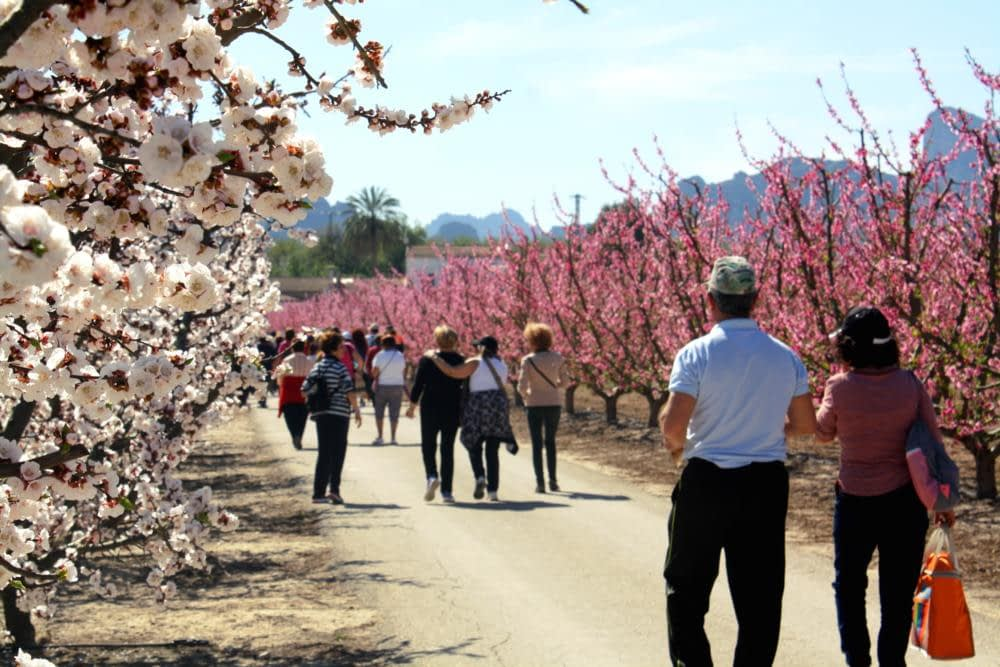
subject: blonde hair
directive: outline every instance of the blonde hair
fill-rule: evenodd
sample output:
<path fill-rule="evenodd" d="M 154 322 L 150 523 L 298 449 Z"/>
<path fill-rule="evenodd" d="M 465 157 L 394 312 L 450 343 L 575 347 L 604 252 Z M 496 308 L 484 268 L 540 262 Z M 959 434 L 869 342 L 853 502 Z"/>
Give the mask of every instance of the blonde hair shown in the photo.
<path fill-rule="evenodd" d="M 435 328 L 433 333 L 436 343 L 439 348 L 450 349 L 455 347 L 458 342 L 458 336 L 457 332 L 447 325 L 440 325 Z"/>
<path fill-rule="evenodd" d="M 551 348 L 553 340 L 553 333 L 551 328 L 546 324 L 535 322 L 531 322 L 524 328 L 524 338 L 536 351 L 546 351 Z"/>

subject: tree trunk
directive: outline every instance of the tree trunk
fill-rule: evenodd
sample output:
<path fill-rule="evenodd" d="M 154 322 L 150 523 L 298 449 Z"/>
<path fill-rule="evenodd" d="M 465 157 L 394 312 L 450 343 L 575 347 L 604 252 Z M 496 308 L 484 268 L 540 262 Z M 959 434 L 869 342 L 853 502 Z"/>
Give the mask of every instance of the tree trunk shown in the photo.
<path fill-rule="evenodd" d="M 576 415 L 575 400 L 575 392 L 579 385 L 574 383 L 567 386 L 565 390 L 564 405 L 565 410 L 568 415 Z"/>
<path fill-rule="evenodd" d="M 990 447 L 984 444 L 974 450 L 974 455 L 976 466 L 976 477 L 977 499 L 997 499 L 997 480 L 996 467 L 997 457 Z"/>
<path fill-rule="evenodd" d="M 657 395 L 654 391 L 644 395 L 648 406 L 648 411 L 647 428 L 657 428 L 659 424 L 659 415 L 662 408 L 666 403 L 670 394 L 663 394 Z"/>
<path fill-rule="evenodd" d="M 618 400 L 621 395 L 620 393 L 606 394 L 599 391 L 594 391 L 603 399 L 605 406 L 605 410 L 606 422 L 609 424 L 615 424 L 618 420 Z"/>
<path fill-rule="evenodd" d="M 29 612 L 24 612 L 17 607 L 17 590 L 9 584 L 2 592 L 2 597 L 6 630 L 10 633 L 13 639 L 15 648 L 28 648 L 36 646 L 35 629 Z"/>

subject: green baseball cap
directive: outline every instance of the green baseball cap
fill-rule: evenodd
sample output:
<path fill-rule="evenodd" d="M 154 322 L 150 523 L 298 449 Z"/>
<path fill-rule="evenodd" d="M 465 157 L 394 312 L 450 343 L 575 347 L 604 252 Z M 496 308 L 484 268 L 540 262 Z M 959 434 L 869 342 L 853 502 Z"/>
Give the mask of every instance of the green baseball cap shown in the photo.
<path fill-rule="evenodd" d="M 717 259 L 714 264 L 708 283 L 708 289 L 720 294 L 733 295 L 745 295 L 757 293 L 756 282 L 754 270 L 748 261 L 742 256 L 728 256 Z"/>

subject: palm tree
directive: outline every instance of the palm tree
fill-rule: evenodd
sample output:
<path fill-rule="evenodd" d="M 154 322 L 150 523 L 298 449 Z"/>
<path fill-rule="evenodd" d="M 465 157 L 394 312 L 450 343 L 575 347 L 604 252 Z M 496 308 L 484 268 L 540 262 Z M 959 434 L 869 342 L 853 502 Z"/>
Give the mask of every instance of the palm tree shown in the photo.
<path fill-rule="evenodd" d="M 397 240 L 400 232 L 400 226 L 398 222 L 400 201 L 383 189 L 371 186 L 362 189 L 359 193 L 348 198 L 346 203 L 350 209 L 351 213 L 345 224 L 345 241 L 356 250 L 370 255 L 373 268 L 378 265 L 379 258 L 387 244 Z"/>

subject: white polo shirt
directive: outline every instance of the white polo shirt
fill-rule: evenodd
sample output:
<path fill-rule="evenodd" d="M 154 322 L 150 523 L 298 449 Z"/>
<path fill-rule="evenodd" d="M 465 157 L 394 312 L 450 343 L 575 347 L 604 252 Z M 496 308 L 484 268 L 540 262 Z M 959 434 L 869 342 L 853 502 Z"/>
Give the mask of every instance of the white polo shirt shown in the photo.
<path fill-rule="evenodd" d="M 709 333 L 685 345 L 675 357 L 669 385 L 670 390 L 696 397 L 696 404 L 688 429 L 684 457 L 705 459 L 723 468 L 736 468 L 755 462 L 784 461 L 786 457 L 784 423 L 792 398 L 810 393 L 806 369 L 798 357 L 788 346 L 763 332 L 753 319 L 734 318 L 717 323 Z"/>

